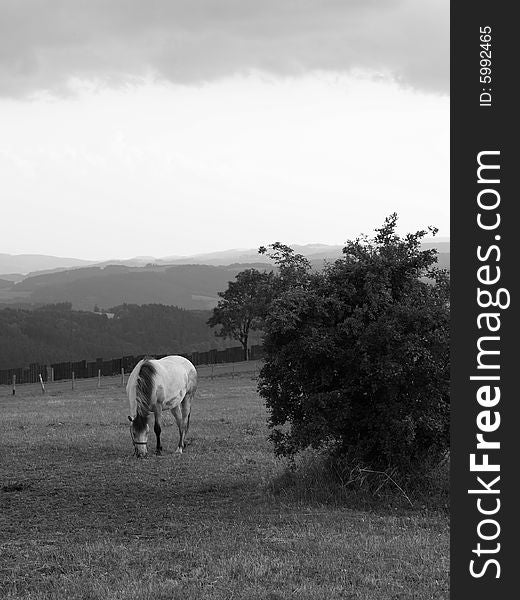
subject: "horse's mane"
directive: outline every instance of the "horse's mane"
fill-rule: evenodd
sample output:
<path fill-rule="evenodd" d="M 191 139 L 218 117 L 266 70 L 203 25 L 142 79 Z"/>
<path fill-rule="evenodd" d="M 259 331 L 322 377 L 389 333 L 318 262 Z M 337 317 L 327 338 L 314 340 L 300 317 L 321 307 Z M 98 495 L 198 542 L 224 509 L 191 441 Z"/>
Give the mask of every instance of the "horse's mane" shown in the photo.
<path fill-rule="evenodd" d="M 136 383 L 136 409 L 137 413 L 134 422 L 135 429 L 138 431 L 142 431 L 146 426 L 148 416 L 150 412 L 150 405 L 151 395 L 153 391 L 154 383 L 156 372 L 155 368 L 148 358 L 146 358 L 141 365 Z"/>

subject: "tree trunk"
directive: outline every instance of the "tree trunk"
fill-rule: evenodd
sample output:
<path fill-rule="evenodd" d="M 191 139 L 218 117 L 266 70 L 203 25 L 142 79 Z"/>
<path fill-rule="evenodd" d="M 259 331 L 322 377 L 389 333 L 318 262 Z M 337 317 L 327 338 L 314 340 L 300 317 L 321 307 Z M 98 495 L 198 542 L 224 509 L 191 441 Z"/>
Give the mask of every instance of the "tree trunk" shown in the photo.
<path fill-rule="evenodd" d="M 247 361 L 248 359 L 248 337 L 246 337 L 242 342 L 243 349 L 244 355 L 244 360 Z"/>

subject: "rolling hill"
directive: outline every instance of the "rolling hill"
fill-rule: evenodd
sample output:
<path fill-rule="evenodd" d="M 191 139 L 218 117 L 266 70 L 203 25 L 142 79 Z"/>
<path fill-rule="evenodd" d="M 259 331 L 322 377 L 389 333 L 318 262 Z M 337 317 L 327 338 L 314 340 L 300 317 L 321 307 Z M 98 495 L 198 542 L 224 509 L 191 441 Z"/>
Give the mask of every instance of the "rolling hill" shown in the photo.
<path fill-rule="evenodd" d="M 214 308 L 218 300 L 217 292 L 226 289 L 228 283 L 240 271 L 248 265 L 235 265 L 228 267 L 220 267 L 204 265 L 179 265 L 171 267 L 156 267 L 142 268 L 118 266 L 101 267 L 90 267 L 33 276 L 24 280 L 1 292 L 9 295 L 4 301 L 14 302 L 17 297 L 25 302 L 39 305 L 66 302 L 70 302 L 75 309 L 92 311 L 96 305 L 101 308 L 106 308 L 127 302 L 137 304 L 158 303 L 177 306 L 182 308 L 202 310 Z M 268 268 L 268 264 L 257 264 L 258 268 Z"/>
<path fill-rule="evenodd" d="M 12 281 L 5 279 L 0 278 L 0 290 L 3 289 L 7 289 L 12 287 L 13 283 Z"/>
<path fill-rule="evenodd" d="M 21 254 L 17 255 L 0 253 L 0 275 L 11 273 L 20 273 L 27 274 L 27 273 L 46 269 L 65 268 L 69 268 L 85 266 L 94 263 L 91 261 L 74 258 L 68 258 L 36 254 Z"/>
<path fill-rule="evenodd" d="M 68 302 L 76 309 L 92 311 L 97 306 L 104 309 L 127 302 L 137 304 L 158 303 L 176 306 L 187 309 L 204 310 L 212 309 L 218 301 L 218 292 L 226 289 L 229 281 L 233 279 L 239 271 L 253 266 L 259 269 L 270 269 L 274 267 L 267 257 L 258 255 L 257 250 L 231 250 L 193 257 L 193 262 L 185 264 L 183 259 L 172 257 L 173 265 L 160 259 L 145 266 L 135 266 L 132 258 L 130 266 L 122 263 L 106 265 L 100 264 L 65 270 L 61 268 L 31 274 L 20 281 L 15 282 L 0 278 L 0 303 L 21 303 L 38 305 Z M 315 268 L 321 268 L 325 260 L 333 260 L 341 255 L 342 246 L 313 245 L 294 246 L 295 251 L 305 254 Z M 426 241 L 424 248 L 438 248 L 438 266 L 449 268 L 449 241 Z M 215 264 L 204 264 L 197 260 L 211 262 Z M 223 261 L 230 261 L 225 264 L 217 264 Z"/>

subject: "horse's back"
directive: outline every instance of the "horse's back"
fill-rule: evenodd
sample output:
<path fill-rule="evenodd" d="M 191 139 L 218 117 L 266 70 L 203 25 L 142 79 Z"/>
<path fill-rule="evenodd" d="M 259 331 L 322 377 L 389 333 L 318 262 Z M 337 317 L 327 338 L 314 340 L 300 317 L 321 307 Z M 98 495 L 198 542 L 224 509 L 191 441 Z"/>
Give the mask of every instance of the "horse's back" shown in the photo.
<path fill-rule="evenodd" d="M 156 365 L 159 377 L 167 397 L 179 394 L 183 397 L 188 393 L 194 394 L 197 386 L 197 373 L 193 364 L 187 359 L 181 356 L 169 356 L 153 361 Z"/>
<path fill-rule="evenodd" d="M 170 355 L 156 360 L 151 362 L 158 363 L 159 367 L 164 369 L 170 373 L 188 374 L 195 373 L 196 375 L 196 370 L 193 364 L 189 360 L 182 356 L 176 355 Z"/>

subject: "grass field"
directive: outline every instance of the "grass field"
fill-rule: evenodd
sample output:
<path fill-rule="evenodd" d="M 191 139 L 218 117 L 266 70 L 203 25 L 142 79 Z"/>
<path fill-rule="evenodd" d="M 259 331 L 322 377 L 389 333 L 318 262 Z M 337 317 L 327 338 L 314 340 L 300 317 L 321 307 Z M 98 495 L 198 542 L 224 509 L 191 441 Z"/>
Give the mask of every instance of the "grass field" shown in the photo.
<path fill-rule="evenodd" d="M 407 505 L 362 510 L 346 496 L 341 499 L 312 490 L 312 482 L 298 482 L 299 473 L 288 475 L 284 464 L 274 458 L 267 440 L 266 411 L 257 395 L 253 373 L 241 372 L 232 376 L 202 377 L 192 415 L 189 445 L 184 455 L 174 455 L 178 432 L 169 413 L 162 434 L 163 456 L 137 460 L 132 457 L 124 389 L 115 378 L 97 389 L 92 380 L 71 390 L 69 384 L 49 386 L 44 397 L 37 386 L 19 386 L 16 398 L 5 385 L 0 391 L 1 424 L 0 541 L 0 597 L 7 600 L 18 598 L 155 600 L 230 599 L 435 599 L 448 598 L 448 520 L 446 512 Z"/>

